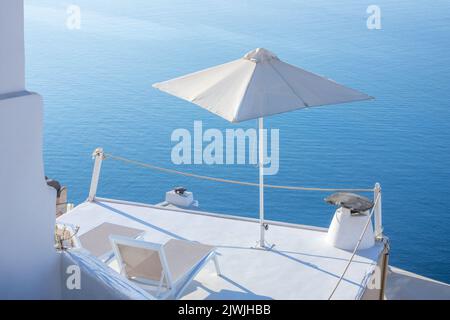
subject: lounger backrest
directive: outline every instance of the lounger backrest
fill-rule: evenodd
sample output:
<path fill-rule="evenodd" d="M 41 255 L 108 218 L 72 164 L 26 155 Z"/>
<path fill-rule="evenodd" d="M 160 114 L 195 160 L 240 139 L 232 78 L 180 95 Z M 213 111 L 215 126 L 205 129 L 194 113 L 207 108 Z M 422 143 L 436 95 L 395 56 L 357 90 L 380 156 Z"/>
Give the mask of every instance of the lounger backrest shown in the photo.
<path fill-rule="evenodd" d="M 88 231 L 84 233 L 79 237 L 81 244 L 84 248 L 88 250 L 95 256 L 99 258 L 111 252 L 112 247 L 109 238 L 110 235 L 114 235 L 131 238 L 136 238 L 144 233 L 144 231 L 138 229 L 127 227 L 121 225 L 105 222 Z"/>
<path fill-rule="evenodd" d="M 158 251 L 155 251 L 142 248 L 133 247 L 119 244 L 118 248 L 121 254 L 124 264 L 125 270 L 127 274 L 130 278 L 137 277 L 145 278 L 150 279 L 156 281 L 160 280 L 163 271 L 159 256 Z"/>
<path fill-rule="evenodd" d="M 152 282 L 155 284 L 160 284 L 161 279 L 163 279 L 162 285 L 168 287 L 170 283 L 170 280 L 167 269 L 164 254 L 162 250 L 162 245 L 122 237 L 112 236 L 111 238 L 117 259 L 121 269 L 122 273 L 131 279 L 144 279 L 148 282 Z"/>

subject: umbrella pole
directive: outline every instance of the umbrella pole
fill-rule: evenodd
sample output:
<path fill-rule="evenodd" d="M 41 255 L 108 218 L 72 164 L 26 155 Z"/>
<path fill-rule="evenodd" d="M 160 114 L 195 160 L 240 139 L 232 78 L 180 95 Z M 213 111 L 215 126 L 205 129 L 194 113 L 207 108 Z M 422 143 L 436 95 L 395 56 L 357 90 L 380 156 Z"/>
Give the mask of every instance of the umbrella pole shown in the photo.
<path fill-rule="evenodd" d="M 264 236 L 265 238 L 264 214 L 264 146 L 263 123 L 263 116 L 258 119 L 259 138 L 258 141 L 259 156 L 258 154 L 259 168 L 259 205 L 260 227 L 260 234 L 259 247 L 265 247 L 265 241 Z"/>

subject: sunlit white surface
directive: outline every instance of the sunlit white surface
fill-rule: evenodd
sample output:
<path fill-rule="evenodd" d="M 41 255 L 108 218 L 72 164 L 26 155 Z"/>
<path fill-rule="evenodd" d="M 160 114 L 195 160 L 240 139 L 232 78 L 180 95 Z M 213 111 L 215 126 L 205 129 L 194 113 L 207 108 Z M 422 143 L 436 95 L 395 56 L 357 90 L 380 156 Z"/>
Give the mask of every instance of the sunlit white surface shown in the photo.
<path fill-rule="evenodd" d="M 183 299 L 327 299 L 344 268 L 351 253 L 328 245 L 325 240 L 326 233 L 323 229 L 291 226 L 287 225 L 271 225 L 267 233 L 267 241 L 275 246 L 270 250 L 254 249 L 258 234 L 257 221 L 246 221 L 160 208 L 140 204 L 103 201 L 82 203 L 70 212 L 60 217 L 57 221 L 80 226 L 80 235 L 106 221 L 145 230 L 144 239 L 152 242 L 163 243 L 171 238 L 192 240 L 216 246 L 223 275 L 219 277 L 215 274 L 213 264 L 209 265 L 195 279 L 184 295 Z M 382 250 L 382 245 L 377 244 L 371 249 L 361 251 L 349 269 L 345 278 L 336 292 L 334 299 L 356 299 L 361 297 L 368 279 Z M 115 267 L 114 261 L 110 266 Z"/>

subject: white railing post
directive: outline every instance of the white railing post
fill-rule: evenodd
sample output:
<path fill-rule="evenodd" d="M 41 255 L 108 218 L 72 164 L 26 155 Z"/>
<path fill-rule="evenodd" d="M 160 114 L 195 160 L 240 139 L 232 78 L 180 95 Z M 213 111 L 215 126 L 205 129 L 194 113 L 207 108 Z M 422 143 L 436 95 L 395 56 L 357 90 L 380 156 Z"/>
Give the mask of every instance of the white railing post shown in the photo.
<path fill-rule="evenodd" d="M 374 220 L 375 228 L 375 232 L 376 240 L 381 240 L 383 236 L 382 215 L 382 200 L 381 187 L 379 183 L 375 183 L 374 194 L 374 201 L 378 200 L 375 204 Z"/>
<path fill-rule="evenodd" d="M 90 188 L 89 195 L 87 200 L 91 202 L 94 201 L 96 195 L 99 179 L 102 162 L 105 158 L 104 154 L 103 149 L 99 147 L 100 148 L 96 148 L 92 155 L 92 156 L 95 161 L 94 160 L 94 165 L 91 182 Z"/>

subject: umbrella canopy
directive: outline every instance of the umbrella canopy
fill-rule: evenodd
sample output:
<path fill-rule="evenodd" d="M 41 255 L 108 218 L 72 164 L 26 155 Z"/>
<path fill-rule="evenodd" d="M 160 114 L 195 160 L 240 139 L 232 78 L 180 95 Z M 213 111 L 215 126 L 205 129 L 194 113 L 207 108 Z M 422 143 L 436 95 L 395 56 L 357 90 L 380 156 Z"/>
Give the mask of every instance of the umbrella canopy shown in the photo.
<path fill-rule="evenodd" d="M 341 85 L 331 80 L 296 67 L 281 61 L 276 55 L 265 49 L 259 48 L 245 54 L 243 58 L 227 63 L 153 85 L 152 86 L 170 94 L 189 101 L 231 122 L 238 122 L 258 118 L 259 132 L 259 196 L 260 234 L 259 247 L 267 247 L 264 238 L 266 226 L 264 216 L 264 160 L 263 117 L 303 108 L 365 100 L 373 98 L 365 94 Z"/>
<path fill-rule="evenodd" d="M 339 84 L 334 81 L 291 65 L 280 60 L 276 55 L 265 49 L 259 48 L 247 53 L 244 57 L 230 62 L 153 85 L 155 88 L 191 102 L 231 122 L 238 122 L 267 116 L 303 108 L 373 99 L 370 96 Z"/>

